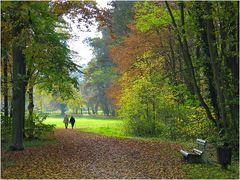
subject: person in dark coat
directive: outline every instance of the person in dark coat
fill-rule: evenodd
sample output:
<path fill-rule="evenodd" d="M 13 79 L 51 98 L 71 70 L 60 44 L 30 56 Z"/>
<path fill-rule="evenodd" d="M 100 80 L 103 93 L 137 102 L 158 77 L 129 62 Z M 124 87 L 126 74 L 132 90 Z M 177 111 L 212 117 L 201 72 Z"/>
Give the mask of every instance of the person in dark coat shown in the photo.
<path fill-rule="evenodd" d="M 71 116 L 70 120 L 71 126 L 72 124 L 72 129 L 73 129 L 75 122 L 75 120 L 73 116 Z"/>

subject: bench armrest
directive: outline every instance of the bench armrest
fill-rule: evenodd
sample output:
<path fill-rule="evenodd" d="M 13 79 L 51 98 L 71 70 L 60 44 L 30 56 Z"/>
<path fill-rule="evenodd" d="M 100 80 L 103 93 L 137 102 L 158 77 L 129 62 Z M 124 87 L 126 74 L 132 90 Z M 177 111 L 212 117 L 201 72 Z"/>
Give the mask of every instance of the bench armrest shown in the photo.
<path fill-rule="evenodd" d="M 189 153 L 187 151 L 181 150 L 180 149 L 180 153 L 184 156 L 186 156 L 184 157 L 188 156 Z"/>

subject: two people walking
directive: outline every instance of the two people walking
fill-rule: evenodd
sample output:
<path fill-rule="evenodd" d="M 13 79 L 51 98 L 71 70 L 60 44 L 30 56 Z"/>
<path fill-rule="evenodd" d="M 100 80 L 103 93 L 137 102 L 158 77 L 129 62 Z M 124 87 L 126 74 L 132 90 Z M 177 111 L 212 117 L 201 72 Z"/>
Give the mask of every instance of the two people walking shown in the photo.
<path fill-rule="evenodd" d="M 66 114 L 63 121 L 65 125 L 66 130 L 68 127 L 68 123 L 70 122 L 72 127 L 72 129 L 73 129 L 75 122 L 75 120 L 73 116 L 72 115 L 69 122 L 69 119 L 67 115 Z"/>

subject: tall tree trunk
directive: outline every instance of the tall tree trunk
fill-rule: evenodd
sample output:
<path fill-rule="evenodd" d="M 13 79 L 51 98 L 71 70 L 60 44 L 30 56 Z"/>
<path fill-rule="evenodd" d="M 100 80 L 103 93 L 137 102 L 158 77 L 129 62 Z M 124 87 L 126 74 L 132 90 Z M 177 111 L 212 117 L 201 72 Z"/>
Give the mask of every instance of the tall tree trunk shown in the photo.
<path fill-rule="evenodd" d="M 32 129 L 34 124 L 33 117 L 34 102 L 33 101 L 33 86 L 31 82 L 29 83 L 28 96 L 29 100 L 28 109 L 29 115 L 27 125 L 28 128 L 30 128 L 29 133 L 30 138 L 34 137 L 33 136 L 33 129 Z"/>
<path fill-rule="evenodd" d="M 25 68 L 26 68 L 25 64 L 25 60 L 22 48 L 18 43 L 19 42 L 14 42 L 13 45 L 13 112 L 12 133 L 12 144 L 10 147 L 11 150 L 22 150 L 24 149 L 23 144 L 23 126 L 25 115 L 25 76 L 26 72 Z M 21 30 L 18 26 L 14 28 L 13 33 L 13 37 L 16 37 Z"/>
<path fill-rule="evenodd" d="M 218 121 L 220 118 L 220 114 L 218 106 L 217 99 L 216 90 L 214 86 L 213 73 L 211 65 L 209 61 L 210 57 L 207 35 L 206 30 L 206 24 L 205 24 L 203 19 L 204 15 L 200 8 L 199 3 L 195 3 L 196 11 L 198 11 L 199 12 L 196 18 L 199 23 L 200 27 L 198 28 L 202 28 L 202 31 L 200 33 L 201 42 L 201 46 L 206 57 L 206 58 L 203 65 L 204 67 L 204 73 L 207 79 L 208 89 L 211 102 L 211 104 L 213 107 L 216 118 Z"/>
<path fill-rule="evenodd" d="M 194 89 L 194 91 L 199 100 L 201 104 L 205 110 L 208 117 L 215 125 L 218 125 L 217 122 L 212 115 L 212 114 L 208 106 L 204 100 L 201 94 L 196 80 L 195 71 L 193 66 L 191 57 L 189 51 L 187 42 L 185 34 L 184 25 L 184 6 L 183 2 L 180 2 L 181 19 L 182 25 L 181 29 L 182 29 L 181 33 L 183 38 L 183 42 L 182 39 L 180 36 L 180 32 L 177 32 L 177 36 L 180 46 L 183 56 L 183 58 L 187 66 L 192 82 Z M 169 6 L 167 1 L 165 1 L 166 6 L 171 17 L 174 28 L 178 31 L 178 28 L 171 10 Z"/>
<path fill-rule="evenodd" d="M 102 108 L 104 115 L 110 116 L 109 115 L 110 111 L 109 110 L 108 104 L 105 102 L 103 102 L 102 107 Z"/>
<path fill-rule="evenodd" d="M 116 115 L 116 111 L 114 107 L 112 107 L 111 110 L 111 114 L 114 118 Z"/>
<path fill-rule="evenodd" d="M 225 40 L 221 42 L 226 42 L 227 38 L 231 39 L 228 45 L 229 45 L 229 53 L 226 55 L 225 62 L 227 66 L 230 70 L 231 71 L 231 75 L 235 81 L 236 82 L 232 82 L 238 87 L 239 83 L 238 84 L 239 74 L 239 40 L 239 10 L 234 7 L 234 3 L 237 3 L 237 7 L 239 7 L 239 2 L 224 2 L 225 7 L 226 5 L 227 13 L 231 13 L 230 14 L 231 19 L 227 19 L 224 22 L 226 25 L 229 21 L 229 26 L 224 28 L 221 34 L 223 34 L 222 37 L 224 36 L 223 40 Z M 231 29 L 228 28 L 231 27 Z"/>
<path fill-rule="evenodd" d="M 221 125 L 220 126 L 224 125 L 225 128 L 227 128 L 227 121 L 225 107 L 224 95 L 221 89 L 221 83 L 223 83 L 222 78 L 220 66 L 220 61 L 218 55 L 216 44 L 216 38 L 214 34 L 215 31 L 212 18 L 208 18 L 206 21 L 207 36 L 208 42 L 209 51 L 210 57 L 210 62 L 213 72 L 214 84 L 216 89 L 218 102 L 218 106 L 220 111 Z M 211 3 L 207 3 L 206 1 L 205 5 L 207 12 L 207 14 L 211 16 L 212 15 L 211 11 L 212 11 L 211 7 Z"/>
<path fill-rule="evenodd" d="M 170 48 L 171 60 L 171 65 L 173 76 L 173 83 L 175 84 L 177 82 L 176 77 L 176 60 L 175 56 L 174 49 L 172 42 L 172 39 L 170 35 L 169 44 Z"/>
<path fill-rule="evenodd" d="M 92 114 L 94 114 L 95 116 L 95 111 L 94 104 L 91 105 Z"/>
<path fill-rule="evenodd" d="M 10 102 L 10 118 L 14 117 L 13 116 L 13 99 L 11 97 Z"/>
<path fill-rule="evenodd" d="M 8 117 L 9 112 L 8 111 L 8 62 L 6 57 L 4 57 L 3 60 L 3 68 L 4 80 L 3 84 L 4 100 L 4 116 L 7 117 Z"/>
<path fill-rule="evenodd" d="M 232 36 L 234 40 L 233 41 L 235 42 L 230 43 L 230 51 L 232 52 L 229 57 L 226 58 L 230 59 L 227 61 L 231 63 L 227 64 L 227 66 L 231 69 L 233 80 L 234 87 L 235 87 L 233 91 L 233 97 L 230 99 L 233 99 L 234 103 L 230 103 L 232 104 L 230 105 L 233 127 L 235 130 L 237 135 L 239 136 L 239 40 L 239 12 L 238 8 L 237 11 L 233 11 L 234 7 L 233 8 L 233 3 L 237 3 L 237 7 L 239 7 L 239 1 L 235 2 L 226 2 L 230 4 L 230 8 L 228 9 L 232 9 L 229 11 L 231 13 L 231 17 L 233 17 L 234 18 L 232 22 L 229 24 L 233 27 L 235 27 L 230 32 L 231 38 Z M 238 146 L 239 142 L 238 141 L 237 147 L 240 147 Z"/>
<path fill-rule="evenodd" d="M 178 79 L 179 77 L 180 82 L 184 82 L 185 77 L 185 73 L 183 71 L 183 63 L 181 58 L 181 54 L 179 45 L 177 45 L 177 58 L 176 56 L 177 60 L 177 61 L 179 65 L 179 74 Z M 176 72 L 176 77 L 178 75 Z"/>
<path fill-rule="evenodd" d="M 230 129 L 234 129 L 236 131 L 230 133 L 239 135 L 239 102 L 238 104 L 239 96 L 239 42 L 235 40 L 239 39 L 239 12 L 234 5 L 238 5 L 238 2 L 225 2 L 222 4 L 220 4 L 220 8 L 223 4 L 226 15 L 228 14 L 228 16 L 226 17 L 230 17 L 232 18 L 224 18 L 220 19 L 220 26 L 221 48 L 221 55 L 224 60 L 224 64 L 227 66 L 225 76 L 227 76 L 228 77 L 224 79 L 225 81 L 224 85 L 227 90 L 225 94 L 225 99 L 229 99 L 229 102 L 226 102 L 226 106 L 229 106 L 229 110 L 226 112 L 230 111 L 229 123 Z"/>
<path fill-rule="evenodd" d="M 91 115 L 90 108 L 88 104 L 87 107 L 88 115 Z"/>
<path fill-rule="evenodd" d="M 99 103 L 98 102 L 96 103 L 94 109 L 95 107 L 95 113 L 98 114 L 98 109 Z"/>

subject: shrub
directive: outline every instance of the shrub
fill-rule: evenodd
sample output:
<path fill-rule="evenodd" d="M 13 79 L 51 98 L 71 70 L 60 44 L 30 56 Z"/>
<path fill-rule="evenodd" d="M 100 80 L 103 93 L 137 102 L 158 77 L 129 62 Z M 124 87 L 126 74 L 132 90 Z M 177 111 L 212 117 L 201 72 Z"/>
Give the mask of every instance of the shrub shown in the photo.
<path fill-rule="evenodd" d="M 11 127 L 12 123 L 12 119 L 9 117 L 7 117 L 2 114 L 1 115 L 1 141 L 4 141 L 10 139 L 12 130 L 12 125 Z"/>
<path fill-rule="evenodd" d="M 147 76 L 138 78 L 133 81 L 130 86 L 124 87 L 122 96 L 120 102 L 120 107 L 119 114 L 125 119 L 127 119 L 126 126 L 128 133 L 138 136 L 159 136 L 175 140 L 178 138 L 185 139 L 206 138 L 213 134 L 213 126 L 206 116 L 205 112 L 201 106 L 200 108 L 199 102 L 189 93 L 184 85 L 171 85 L 166 81 L 161 83 L 161 78 L 149 75 Z M 160 81 L 157 85 L 156 81 Z"/>
<path fill-rule="evenodd" d="M 28 123 L 28 125 L 27 127 L 26 125 L 24 130 L 26 138 L 30 139 L 35 138 L 41 138 L 46 135 L 50 133 L 53 133 L 53 131 L 55 127 L 55 125 L 44 124 L 43 122 L 47 117 L 49 115 L 41 112 L 34 112 L 33 115 L 33 121 L 32 123 Z"/>
<path fill-rule="evenodd" d="M 132 86 L 125 89 L 122 97 L 120 101 L 121 105 L 121 108 L 119 112 L 121 116 L 127 119 L 127 129 L 129 133 L 139 136 L 157 136 L 160 134 L 159 133 L 156 129 L 157 124 L 155 108 L 155 100 L 158 93 L 157 90 L 149 80 L 148 77 L 141 77 L 141 78 L 133 82 Z"/>

